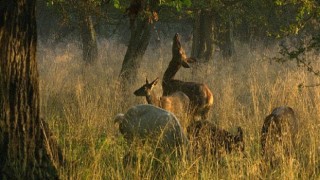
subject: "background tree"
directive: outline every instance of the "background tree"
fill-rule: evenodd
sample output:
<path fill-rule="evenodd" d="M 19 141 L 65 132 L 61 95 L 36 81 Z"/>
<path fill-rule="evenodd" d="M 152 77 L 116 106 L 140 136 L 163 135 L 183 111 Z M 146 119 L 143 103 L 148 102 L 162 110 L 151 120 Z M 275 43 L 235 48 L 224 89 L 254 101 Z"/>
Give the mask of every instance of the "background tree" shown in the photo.
<path fill-rule="evenodd" d="M 283 27 L 288 26 L 295 21 L 297 12 L 297 7 L 287 3 L 281 3 L 281 1 L 255 0 L 204 0 L 200 1 L 193 1 L 192 7 L 194 18 L 193 43 L 192 50 L 193 56 L 206 61 L 212 58 L 213 49 L 218 46 L 222 55 L 226 60 L 235 54 L 235 41 L 237 40 L 243 43 L 247 43 L 251 45 L 251 47 L 255 48 L 257 44 L 261 44 L 268 45 L 275 41 L 283 31 Z"/>
<path fill-rule="evenodd" d="M 120 73 L 120 81 L 125 85 L 129 83 L 130 84 L 136 80 L 138 74 L 138 70 L 141 64 L 143 56 L 148 46 L 151 35 L 151 30 L 154 22 L 158 20 L 157 12 L 159 7 L 159 1 L 157 0 L 148 1 L 138 0 L 130 0 L 130 6 L 126 9 L 126 13 L 129 18 L 130 22 L 130 26 L 131 34 L 127 50 L 123 61 L 122 66 Z"/>
<path fill-rule="evenodd" d="M 5 0 L 0 2 L 0 57 L 1 61 L 0 68 L 0 81 L 1 85 L 0 92 L 0 151 L 0 179 L 58 179 L 57 170 L 48 152 L 49 148 L 46 145 L 44 125 L 39 116 L 40 112 L 38 72 L 35 56 L 36 52 L 37 35 L 36 30 L 35 7 L 35 0 L 19 0 L 15 1 Z"/>
<path fill-rule="evenodd" d="M 155 0 L 130 0 L 130 5 L 126 9 L 125 14 L 129 17 L 131 34 L 127 50 L 123 61 L 121 70 L 119 75 L 121 83 L 124 87 L 124 89 L 127 89 L 127 85 L 131 84 L 136 80 L 138 73 L 138 69 L 140 68 L 143 56 L 148 46 L 151 36 L 151 32 L 154 26 L 154 24 L 158 19 L 158 14 L 159 10 L 163 7 L 174 7 L 177 9 L 181 9 L 185 4 L 190 4 L 189 0 L 176 1 L 172 0 L 163 1 Z M 120 2 L 119 0 L 115 2 Z"/>
<path fill-rule="evenodd" d="M 193 1 L 192 7 L 193 7 L 194 20 L 193 37 L 192 52 L 192 56 L 207 62 L 212 59 L 215 47 L 217 46 L 219 47 L 224 58 L 229 58 L 235 54 L 234 39 L 234 16 L 238 8 L 239 1 L 235 0 L 236 1 L 210 0 L 205 0 L 203 1 Z"/>
<path fill-rule="evenodd" d="M 82 42 L 82 46 L 83 60 L 87 63 L 92 63 L 97 60 L 98 56 L 98 51 L 97 42 L 96 31 L 95 31 L 93 19 L 90 12 L 90 7 L 95 7 L 94 5 L 88 6 L 91 2 L 87 0 L 83 0 L 79 1 L 73 1 L 74 5 L 78 4 L 77 8 L 76 8 L 79 19 L 80 33 L 81 38 Z"/>
<path fill-rule="evenodd" d="M 110 0 L 96 0 L 92 1 L 88 0 L 48 0 L 47 3 L 41 2 L 39 7 L 50 10 L 54 9 L 55 12 L 60 15 L 60 20 L 63 27 L 57 38 L 59 40 L 64 38 L 73 32 L 79 33 L 82 46 L 82 59 L 88 64 L 92 64 L 97 60 L 98 56 L 98 50 L 96 28 L 97 20 L 106 19 L 106 8 L 110 2 Z M 42 10 L 43 14 L 47 11 Z"/>
<path fill-rule="evenodd" d="M 212 58 L 215 46 L 214 43 L 214 16 L 213 11 L 209 8 L 202 8 L 198 9 L 196 8 L 193 13 L 194 15 L 193 35 L 192 50 L 191 56 L 196 58 L 198 59 L 202 59 L 205 61 L 203 62 L 208 62 Z"/>

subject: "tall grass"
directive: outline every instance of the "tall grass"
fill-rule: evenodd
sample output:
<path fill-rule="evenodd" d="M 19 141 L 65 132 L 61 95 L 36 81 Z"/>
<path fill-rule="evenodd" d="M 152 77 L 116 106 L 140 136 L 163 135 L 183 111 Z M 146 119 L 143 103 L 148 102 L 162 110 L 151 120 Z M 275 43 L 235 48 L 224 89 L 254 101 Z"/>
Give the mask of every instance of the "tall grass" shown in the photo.
<path fill-rule="evenodd" d="M 186 157 L 170 166 L 165 166 L 167 170 L 174 169 L 174 173 L 167 171 L 163 176 L 167 179 L 300 179 L 320 179 L 320 88 L 297 88 L 300 83 L 315 83 L 320 81 L 292 62 L 281 64 L 272 62 L 266 57 L 274 55 L 278 49 L 259 49 L 253 50 L 242 44 L 237 46 L 237 57 L 232 61 L 224 60 L 218 55 L 207 65 L 197 65 L 190 69 L 180 69 L 176 78 L 188 81 L 196 81 L 206 83 L 214 94 L 214 106 L 210 113 L 210 119 L 221 127 L 227 129 L 240 125 L 244 130 L 247 158 L 242 158 L 236 153 L 225 156 L 218 161 L 212 157 L 198 157 L 190 158 Z M 144 148 L 140 148 L 137 152 L 138 164 L 131 168 L 125 168 L 122 162 L 128 148 L 112 119 L 118 112 L 125 112 L 130 106 L 141 103 L 146 103 L 144 98 L 134 96 L 133 91 L 145 81 L 145 77 L 152 79 L 162 76 L 171 58 L 171 42 L 165 42 L 160 53 L 153 49 L 148 49 L 136 83 L 128 91 L 129 96 L 123 97 L 119 92 L 119 83 L 117 79 L 125 52 L 125 46 L 112 41 L 101 40 L 99 44 L 100 50 L 99 58 L 96 64 L 91 66 L 85 66 L 81 59 L 80 49 L 76 43 L 65 43 L 50 47 L 40 45 L 38 55 L 40 77 L 41 109 L 42 115 L 49 124 L 59 143 L 68 162 L 66 167 L 59 169 L 62 179 L 148 179 L 153 177 L 150 170 L 152 155 Z M 275 168 L 271 168 L 264 164 L 260 152 L 260 133 L 264 118 L 269 114 L 274 107 L 283 105 L 292 106 L 299 118 L 299 136 L 298 140 L 299 148 L 295 151 L 296 157 L 284 158 Z M 161 94 L 161 86 L 156 86 L 156 92 Z"/>

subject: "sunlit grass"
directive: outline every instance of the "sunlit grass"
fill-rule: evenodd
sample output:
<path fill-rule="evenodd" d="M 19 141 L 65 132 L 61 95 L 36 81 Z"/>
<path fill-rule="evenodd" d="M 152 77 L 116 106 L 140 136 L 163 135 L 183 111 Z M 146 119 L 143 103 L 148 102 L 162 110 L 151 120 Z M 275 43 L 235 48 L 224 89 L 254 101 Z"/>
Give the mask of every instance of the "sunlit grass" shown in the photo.
<path fill-rule="evenodd" d="M 270 61 L 265 57 L 275 53 L 276 49 L 251 50 L 244 45 L 238 46 L 237 57 L 234 61 L 225 61 L 218 56 L 207 65 L 199 65 L 193 69 L 183 69 L 177 74 L 177 78 L 188 81 L 196 81 L 206 83 L 214 94 L 214 106 L 210 113 L 210 120 L 218 124 L 221 128 L 230 129 L 235 126 L 241 126 L 244 131 L 247 158 L 242 158 L 239 154 L 235 153 L 225 156 L 218 160 L 213 157 L 184 157 L 181 161 L 165 163 L 163 177 L 173 179 L 305 179 L 318 179 L 320 175 L 320 93 L 319 88 L 298 88 L 299 83 L 317 83 L 318 79 L 299 68 L 292 62 L 281 65 Z M 146 103 L 144 98 L 134 96 L 133 91 L 145 81 L 145 77 L 152 79 L 162 76 L 168 63 L 171 59 L 171 51 L 170 42 L 166 42 L 161 57 L 156 57 L 151 50 L 147 52 L 136 83 L 129 89 L 126 98 L 121 95 L 117 79 L 125 52 L 125 46 L 112 42 L 101 41 L 99 59 L 97 64 L 87 67 L 81 60 L 80 50 L 76 44 L 64 44 L 54 47 L 47 47 L 41 44 L 38 56 L 40 79 L 41 101 L 41 111 L 58 141 L 68 162 L 66 167 L 59 169 L 62 179 L 148 179 L 153 177 L 151 169 L 152 154 L 145 147 L 137 150 L 138 165 L 128 168 L 124 168 L 122 161 L 129 148 L 120 134 L 116 125 L 113 121 L 114 114 L 125 112 L 130 106 L 141 103 Z M 272 168 L 263 163 L 263 159 L 260 154 L 260 133 L 264 118 L 271 112 L 274 107 L 284 105 L 292 106 L 299 118 L 299 137 L 297 141 L 299 148 L 295 151 L 296 156 L 291 158 L 283 157 L 278 166 Z M 161 95 L 161 86 L 156 86 L 156 92 Z"/>

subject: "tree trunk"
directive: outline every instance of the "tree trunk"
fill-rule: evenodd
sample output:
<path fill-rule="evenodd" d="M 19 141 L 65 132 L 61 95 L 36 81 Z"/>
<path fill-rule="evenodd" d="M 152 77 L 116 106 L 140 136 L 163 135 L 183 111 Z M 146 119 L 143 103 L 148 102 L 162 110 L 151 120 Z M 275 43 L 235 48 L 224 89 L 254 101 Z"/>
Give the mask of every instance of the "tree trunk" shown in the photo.
<path fill-rule="evenodd" d="M 235 53 L 234 41 L 233 34 L 233 24 L 231 20 L 229 18 L 228 21 L 226 23 L 226 31 L 221 35 L 224 37 L 222 37 L 224 41 L 223 42 L 221 45 L 222 54 L 224 58 L 228 59 L 232 57 Z"/>
<path fill-rule="evenodd" d="M 128 15 L 130 22 L 131 35 L 128 47 L 123 61 L 122 66 L 119 77 L 121 86 L 122 86 L 122 90 L 127 90 L 132 83 L 137 79 L 138 74 L 138 70 L 140 67 L 143 57 L 148 46 L 151 35 L 152 26 L 158 19 L 158 15 L 159 5 L 160 1 L 158 0 L 140 1 L 142 0 L 131 0 L 130 5 L 126 10 L 126 14 Z"/>
<path fill-rule="evenodd" d="M 15 1 L 9 0 L 1 1 L 0 8 L 0 55 L 1 59 L 0 72 L 0 104 L 0 174 L 0 179 L 58 179 L 57 170 L 49 156 L 45 140 L 45 135 L 43 126 L 41 127 L 42 122 L 39 116 L 40 112 L 38 72 L 35 56 L 36 54 L 36 43 L 37 37 L 36 30 L 35 7 L 35 0 L 19 0 Z"/>
<path fill-rule="evenodd" d="M 133 83 L 137 78 L 138 72 L 138 68 L 139 70 L 142 60 L 143 56 L 148 46 L 151 35 L 151 30 L 152 24 L 149 23 L 147 19 L 143 18 L 143 20 L 141 17 L 136 19 L 136 23 L 135 27 L 132 27 L 130 40 L 129 43 L 127 51 L 125 55 L 124 59 L 120 73 L 120 81 L 121 81 L 123 85 Z"/>
<path fill-rule="evenodd" d="M 204 60 L 202 61 L 204 62 L 208 62 L 211 58 L 212 60 L 214 49 L 214 38 L 213 23 L 213 19 L 211 10 L 209 10 L 203 9 L 195 13 L 195 18 L 193 32 L 192 56 L 193 57 Z"/>
<path fill-rule="evenodd" d="M 200 50 L 200 19 L 201 10 L 196 10 L 194 13 L 193 31 L 192 48 L 191 57 L 198 58 L 199 58 Z"/>
<path fill-rule="evenodd" d="M 82 46 L 83 54 L 83 59 L 86 63 L 91 64 L 97 60 L 98 54 L 97 41 L 96 37 L 96 33 L 94 27 L 93 21 L 91 16 L 87 15 L 86 16 L 86 12 L 85 15 L 80 15 L 81 21 L 80 19 L 81 25 L 80 23 L 81 33 L 82 42 L 83 48 Z"/>
<path fill-rule="evenodd" d="M 233 23 L 231 19 L 231 17 L 224 18 L 220 16 L 221 15 L 217 12 L 215 12 L 214 15 L 214 19 L 215 35 L 217 43 L 222 53 L 222 55 L 224 59 L 228 59 L 232 57 L 235 53 L 234 41 L 233 34 Z"/>
<path fill-rule="evenodd" d="M 201 17 L 201 34 L 200 44 L 203 44 L 201 48 L 204 50 L 200 53 L 200 57 L 203 57 L 205 61 L 206 62 L 207 62 L 212 58 L 214 50 L 214 41 L 213 22 L 212 14 L 211 10 L 202 10 Z"/>

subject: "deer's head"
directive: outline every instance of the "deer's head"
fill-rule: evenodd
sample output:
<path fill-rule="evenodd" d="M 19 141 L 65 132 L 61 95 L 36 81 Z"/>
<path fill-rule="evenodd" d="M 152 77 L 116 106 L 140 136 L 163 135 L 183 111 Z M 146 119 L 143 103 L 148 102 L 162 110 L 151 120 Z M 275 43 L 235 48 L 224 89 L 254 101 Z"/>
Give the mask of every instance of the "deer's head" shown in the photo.
<path fill-rule="evenodd" d="M 190 68 L 190 67 L 189 63 L 193 63 L 197 61 L 195 60 L 197 59 L 188 57 L 187 56 L 184 49 L 182 48 L 180 40 L 180 35 L 177 33 L 176 33 L 173 39 L 172 52 L 173 57 L 172 61 L 173 61 L 178 64 L 183 66 L 185 68 Z"/>
<path fill-rule="evenodd" d="M 150 95 L 153 88 L 155 87 L 159 80 L 158 76 L 155 80 L 150 83 L 149 82 L 147 78 L 146 79 L 146 83 L 141 87 L 134 92 L 134 95 L 139 96 L 146 96 Z"/>

